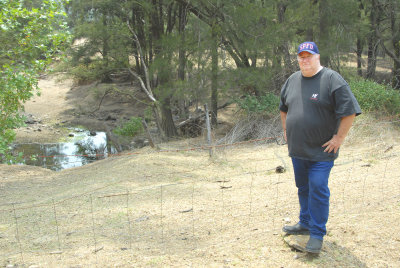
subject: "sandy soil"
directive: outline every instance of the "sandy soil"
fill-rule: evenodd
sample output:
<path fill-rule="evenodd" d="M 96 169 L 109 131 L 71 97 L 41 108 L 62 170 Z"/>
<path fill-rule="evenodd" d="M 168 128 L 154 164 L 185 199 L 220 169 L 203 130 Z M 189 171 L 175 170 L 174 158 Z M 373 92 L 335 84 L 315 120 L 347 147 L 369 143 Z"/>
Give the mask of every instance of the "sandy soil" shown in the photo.
<path fill-rule="evenodd" d="M 218 148 L 210 159 L 208 150 L 186 150 L 204 144 L 204 137 L 160 144 L 160 152 L 147 147 L 135 152 L 128 152 L 81 167 L 55 172 L 36 167 L 0 165 L 0 266 L 9 267 L 400 267 L 400 227 L 400 182 L 397 170 L 399 160 L 398 127 L 393 123 L 374 120 L 365 116 L 358 119 L 343 149 L 330 178 L 331 198 L 331 214 L 323 250 L 318 257 L 295 251 L 286 245 L 282 238 L 281 229 L 284 224 L 294 224 L 297 220 L 298 206 L 292 170 L 285 145 L 258 142 Z M 27 103 L 26 111 L 43 121 L 30 126 L 45 125 L 42 131 L 19 132 L 18 139 L 38 140 L 51 137 L 64 125 L 73 124 L 79 120 L 95 126 L 105 120 L 107 111 L 128 115 L 130 111 L 123 111 L 122 103 L 113 104 L 115 99 L 108 99 L 104 108 L 91 117 L 87 111 L 95 107 L 98 98 L 83 94 L 85 87 L 73 88 L 70 83 L 59 84 L 51 80 L 41 81 L 43 95 Z M 277 165 L 286 167 L 286 173 L 275 173 Z"/>
<path fill-rule="evenodd" d="M 25 127 L 18 129 L 16 141 L 19 142 L 48 142 L 57 141 L 64 133 L 57 127 L 71 119 L 71 117 L 64 112 L 72 108 L 66 97 L 68 92 L 72 86 L 72 81 L 67 80 L 62 83 L 58 83 L 55 78 L 47 78 L 49 77 L 39 80 L 40 96 L 34 96 L 32 99 L 25 103 L 25 114 L 33 121 Z"/>

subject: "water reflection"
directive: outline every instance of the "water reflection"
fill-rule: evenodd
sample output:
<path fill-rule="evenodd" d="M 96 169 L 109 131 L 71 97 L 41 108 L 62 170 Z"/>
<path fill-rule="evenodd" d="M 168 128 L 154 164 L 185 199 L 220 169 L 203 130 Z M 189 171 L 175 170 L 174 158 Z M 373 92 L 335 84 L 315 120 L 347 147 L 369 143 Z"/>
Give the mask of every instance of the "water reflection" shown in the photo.
<path fill-rule="evenodd" d="M 14 144 L 14 153 L 22 152 L 24 155 L 24 164 L 38 166 L 57 171 L 64 169 L 81 166 L 97 160 L 106 158 L 108 155 L 117 153 L 116 149 L 108 142 L 106 132 L 97 132 L 96 135 L 90 135 L 90 131 L 81 131 L 74 133 L 74 137 L 70 137 L 68 141 L 54 144 L 40 144 L 36 143 L 18 144 Z"/>

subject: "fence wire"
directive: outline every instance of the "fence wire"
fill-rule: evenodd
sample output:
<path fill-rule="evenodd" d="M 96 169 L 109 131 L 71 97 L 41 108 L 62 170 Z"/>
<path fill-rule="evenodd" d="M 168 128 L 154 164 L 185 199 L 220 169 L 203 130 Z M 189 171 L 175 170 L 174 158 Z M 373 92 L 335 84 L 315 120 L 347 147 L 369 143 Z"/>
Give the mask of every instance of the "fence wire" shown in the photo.
<path fill-rule="evenodd" d="M 181 172 L 174 171 L 117 179 L 100 187 L 62 198 L 41 203 L 17 202 L 0 204 L 0 264 L 14 263 L 18 264 L 41 263 L 45 266 L 69 266 L 77 260 L 101 266 L 105 259 L 126 264 L 142 260 L 148 264 L 154 261 L 154 256 L 185 256 L 182 266 L 213 252 L 230 252 L 244 246 L 251 247 L 262 242 L 265 255 L 282 247 L 278 238 L 283 225 L 297 222 L 298 204 L 290 160 L 278 145 L 266 145 L 259 150 L 271 150 L 274 154 L 254 156 L 250 153 L 244 156 L 246 163 L 234 161 L 236 151 L 227 149 L 221 152 L 226 168 L 200 179 L 194 173 L 209 169 L 213 166 L 212 162 L 202 166 L 192 166 Z M 335 225 L 330 235 L 339 241 L 348 239 L 356 230 L 352 226 L 354 222 L 364 222 L 362 232 L 377 228 L 371 219 L 391 220 L 395 225 L 400 219 L 400 184 L 397 170 L 399 157 L 395 150 L 382 152 L 371 160 L 371 152 L 343 151 L 330 176 L 331 200 L 331 218 Z M 132 186 L 126 182 L 151 177 L 158 182 L 168 177 L 171 182 L 139 187 Z M 400 230 L 398 226 L 383 235 L 391 241 L 390 247 L 400 248 Z M 400 264 L 400 259 L 389 256 L 391 264 Z M 286 168 L 284 173 L 277 172 L 278 165 Z M 373 232 L 377 237 L 381 234 L 379 228 Z"/>

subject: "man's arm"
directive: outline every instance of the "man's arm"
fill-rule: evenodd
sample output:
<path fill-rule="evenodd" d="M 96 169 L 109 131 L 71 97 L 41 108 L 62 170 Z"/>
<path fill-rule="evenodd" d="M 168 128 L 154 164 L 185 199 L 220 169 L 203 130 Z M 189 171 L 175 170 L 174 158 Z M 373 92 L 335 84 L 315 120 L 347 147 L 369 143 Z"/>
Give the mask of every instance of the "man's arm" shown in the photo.
<path fill-rule="evenodd" d="M 280 111 L 281 120 L 282 126 L 284 133 L 284 138 L 287 143 L 286 128 L 286 122 L 287 112 Z"/>
<path fill-rule="evenodd" d="M 352 114 L 353 115 L 346 116 L 341 118 L 341 121 L 339 126 L 338 133 L 332 137 L 333 138 L 321 146 L 326 147 L 324 151 L 329 153 L 333 151 L 336 153 L 341 145 L 342 145 L 353 123 L 354 119 L 356 115 Z"/>

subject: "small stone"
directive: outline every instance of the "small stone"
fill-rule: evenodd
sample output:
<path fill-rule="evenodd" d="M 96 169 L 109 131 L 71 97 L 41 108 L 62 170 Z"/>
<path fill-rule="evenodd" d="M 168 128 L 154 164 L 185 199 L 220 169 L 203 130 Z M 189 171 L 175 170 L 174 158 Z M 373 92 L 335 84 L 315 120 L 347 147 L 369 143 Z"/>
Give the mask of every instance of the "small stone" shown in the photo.
<path fill-rule="evenodd" d="M 149 217 L 147 216 L 144 216 L 140 217 L 135 220 L 136 222 L 140 222 L 149 220 Z"/>
<path fill-rule="evenodd" d="M 285 168 L 282 166 L 277 166 L 275 170 L 276 173 L 284 173 L 285 172 Z"/>
<path fill-rule="evenodd" d="M 290 223 L 291 221 L 291 219 L 289 218 L 284 218 L 284 222 L 286 223 Z"/>
<path fill-rule="evenodd" d="M 69 133 L 68 137 L 69 136 L 70 137 L 74 137 L 76 135 L 73 133 Z"/>

